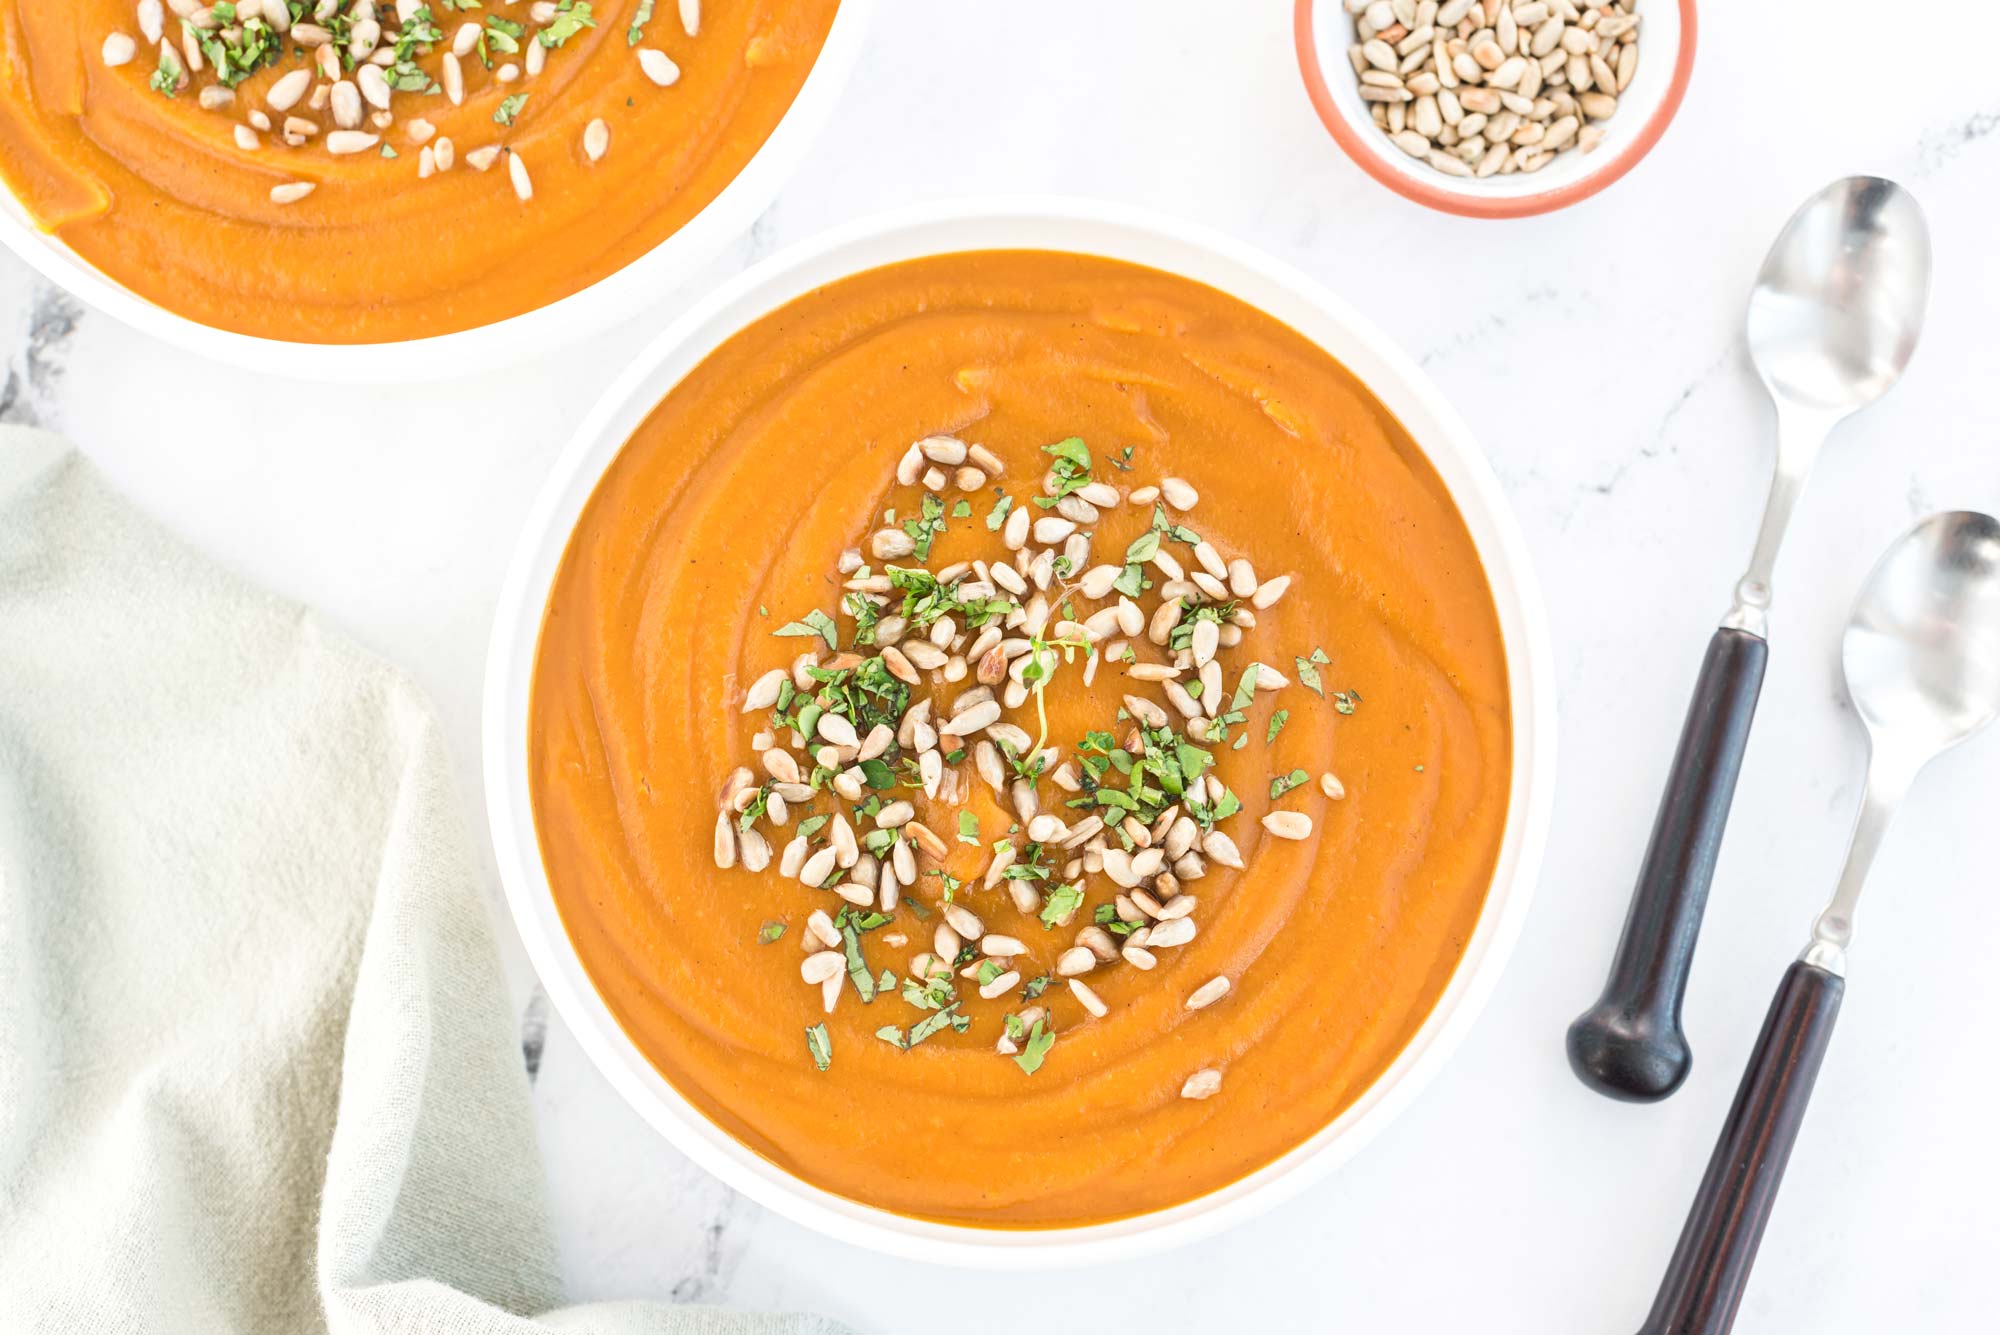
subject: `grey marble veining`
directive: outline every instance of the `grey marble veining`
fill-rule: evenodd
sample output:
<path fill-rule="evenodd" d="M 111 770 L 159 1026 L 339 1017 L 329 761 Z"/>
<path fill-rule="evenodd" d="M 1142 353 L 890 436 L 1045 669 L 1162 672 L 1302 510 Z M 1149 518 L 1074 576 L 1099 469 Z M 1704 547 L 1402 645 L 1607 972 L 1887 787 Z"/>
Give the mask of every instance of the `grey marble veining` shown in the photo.
<path fill-rule="evenodd" d="M 57 411 L 58 391 L 72 343 L 85 312 L 81 304 L 58 289 L 37 278 L 28 285 L 27 315 L 17 343 L 10 347 L 4 378 L 0 380 L 0 422 L 34 425 L 52 424 L 52 414 Z"/>

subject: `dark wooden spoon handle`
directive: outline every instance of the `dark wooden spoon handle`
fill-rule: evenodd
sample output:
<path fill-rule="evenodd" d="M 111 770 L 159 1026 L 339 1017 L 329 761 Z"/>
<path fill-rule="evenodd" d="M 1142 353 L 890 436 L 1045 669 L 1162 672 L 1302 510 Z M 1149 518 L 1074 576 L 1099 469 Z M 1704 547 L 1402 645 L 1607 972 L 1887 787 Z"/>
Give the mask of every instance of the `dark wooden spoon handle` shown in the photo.
<path fill-rule="evenodd" d="M 1844 978 L 1800 960 L 1791 965 L 1779 987 L 1651 1311 L 1639 1335 L 1723 1335 L 1730 1330 L 1833 1029 L 1844 990 Z"/>
<path fill-rule="evenodd" d="M 1614 1098 L 1648 1102 L 1668 1097 L 1684 1080 L 1692 1060 L 1680 1021 L 1685 985 L 1767 662 L 1768 644 L 1761 636 L 1725 627 L 1711 638 L 1604 991 L 1597 1003 L 1570 1025 L 1566 1047 L 1573 1070 L 1586 1084 Z"/>

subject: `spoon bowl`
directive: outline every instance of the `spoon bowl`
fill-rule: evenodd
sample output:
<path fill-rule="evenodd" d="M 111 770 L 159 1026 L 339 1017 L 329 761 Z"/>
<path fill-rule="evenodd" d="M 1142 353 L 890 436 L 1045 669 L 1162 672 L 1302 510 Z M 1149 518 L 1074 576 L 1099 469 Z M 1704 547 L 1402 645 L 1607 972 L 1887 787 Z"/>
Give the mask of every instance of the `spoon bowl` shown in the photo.
<path fill-rule="evenodd" d="M 1766 257 L 1749 302 L 1746 327 L 1750 356 L 1773 397 L 1842 417 L 1880 398 L 1899 379 L 1914 350 L 1925 311 L 1930 275 L 1930 248 L 1924 217 L 1914 198 L 1895 182 L 1859 175 L 1836 181 L 1805 202 L 1788 222 Z"/>
<path fill-rule="evenodd" d="M 1864 586 L 1841 647 L 1848 692 L 1876 747 L 1893 746 L 1919 761 L 1966 738 L 2000 715 L 2000 521 L 1978 512 L 1948 512 L 1931 516 L 1906 534 L 1882 558 Z"/>

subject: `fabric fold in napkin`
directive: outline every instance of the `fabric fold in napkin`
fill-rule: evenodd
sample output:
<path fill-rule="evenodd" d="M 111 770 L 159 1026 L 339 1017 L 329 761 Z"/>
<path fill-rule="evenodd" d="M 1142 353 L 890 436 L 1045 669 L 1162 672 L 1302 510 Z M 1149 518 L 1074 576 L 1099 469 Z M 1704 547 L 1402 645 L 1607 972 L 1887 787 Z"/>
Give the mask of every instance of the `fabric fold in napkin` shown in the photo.
<path fill-rule="evenodd" d="M 643 1303 L 559 1307 L 559 1288 L 527 1093 L 495 952 L 432 713 L 407 683 L 294 606 L 242 586 L 130 510 L 56 437 L 0 427 L 0 1329 L 9 1332 L 431 1332 L 494 1335 L 552 1329 L 619 1335 L 827 1335 L 833 1322 Z"/>

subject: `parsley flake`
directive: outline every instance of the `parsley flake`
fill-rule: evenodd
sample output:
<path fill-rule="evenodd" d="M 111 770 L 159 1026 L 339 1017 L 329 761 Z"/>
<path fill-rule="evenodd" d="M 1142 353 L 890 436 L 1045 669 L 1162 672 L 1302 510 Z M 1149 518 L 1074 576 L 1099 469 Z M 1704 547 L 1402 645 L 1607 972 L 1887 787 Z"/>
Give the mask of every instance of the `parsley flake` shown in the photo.
<path fill-rule="evenodd" d="M 1037 1019 L 1027 1038 L 1023 1051 L 1012 1058 L 1025 1073 L 1032 1074 L 1039 1070 L 1047 1054 L 1054 1045 L 1056 1035 L 1048 1027 L 1045 1019 Z"/>
<path fill-rule="evenodd" d="M 644 38 L 644 30 L 647 23 L 652 19 L 655 8 L 655 0 L 639 0 L 627 31 L 628 46 L 637 46 Z"/>
<path fill-rule="evenodd" d="M 838 628 L 832 618 L 819 609 L 814 609 L 803 618 L 789 623 L 771 633 L 776 636 L 818 636 L 822 638 L 830 651 L 838 649 Z"/>
<path fill-rule="evenodd" d="M 537 34 L 541 45 L 546 48 L 559 48 L 582 30 L 596 27 L 592 12 L 593 5 L 587 0 L 560 0 L 554 19 Z"/>
<path fill-rule="evenodd" d="M 1279 709 L 1274 713 L 1269 722 L 1267 732 L 1267 745 L 1274 743 L 1280 733 L 1287 724 L 1289 717 L 1289 710 Z"/>
<path fill-rule="evenodd" d="M 1066 924 L 1082 904 L 1083 888 L 1079 885 L 1060 885 L 1050 889 L 1039 917 L 1045 928 L 1052 929 Z"/>
<path fill-rule="evenodd" d="M 1324 699 L 1325 693 L 1318 667 L 1326 664 L 1330 661 L 1322 649 L 1316 646 L 1310 656 L 1295 656 L 1295 665 L 1301 683 Z"/>
<path fill-rule="evenodd" d="M 861 953 L 857 925 L 844 909 L 840 919 L 840 931 L 849 975 L 863 1004 L 873 1003 L 876 993 L 876 979 Z"/>
<path fill-rule="evenodd" d="M 914 1047 L 948 1027 L 963 1033 L 970 1025 L 969 1018 L 959 1014 L 957 1008 L 958 1003 L 954 1001 L 916 1024 L 910 1030 L 906 1047 Z"/>
<path fill-rule="evenodd" d="M 1270 786 L 1270 798 L 1276 800 L 1288 792 L 1305 784 L 1310 779 L 1307 771 L 1301 768 L 1292 770 L 1289 774 L 1272 778 Z"/>
<path fill-rule="evenodd" d="M 915 558 L 920 562 L 928 560 L 933 542 L 946 530 L 943 499 L 927 492 L 920 503 L 920 517 L 904 521 L 900 527 L 913 541 Z"/>

